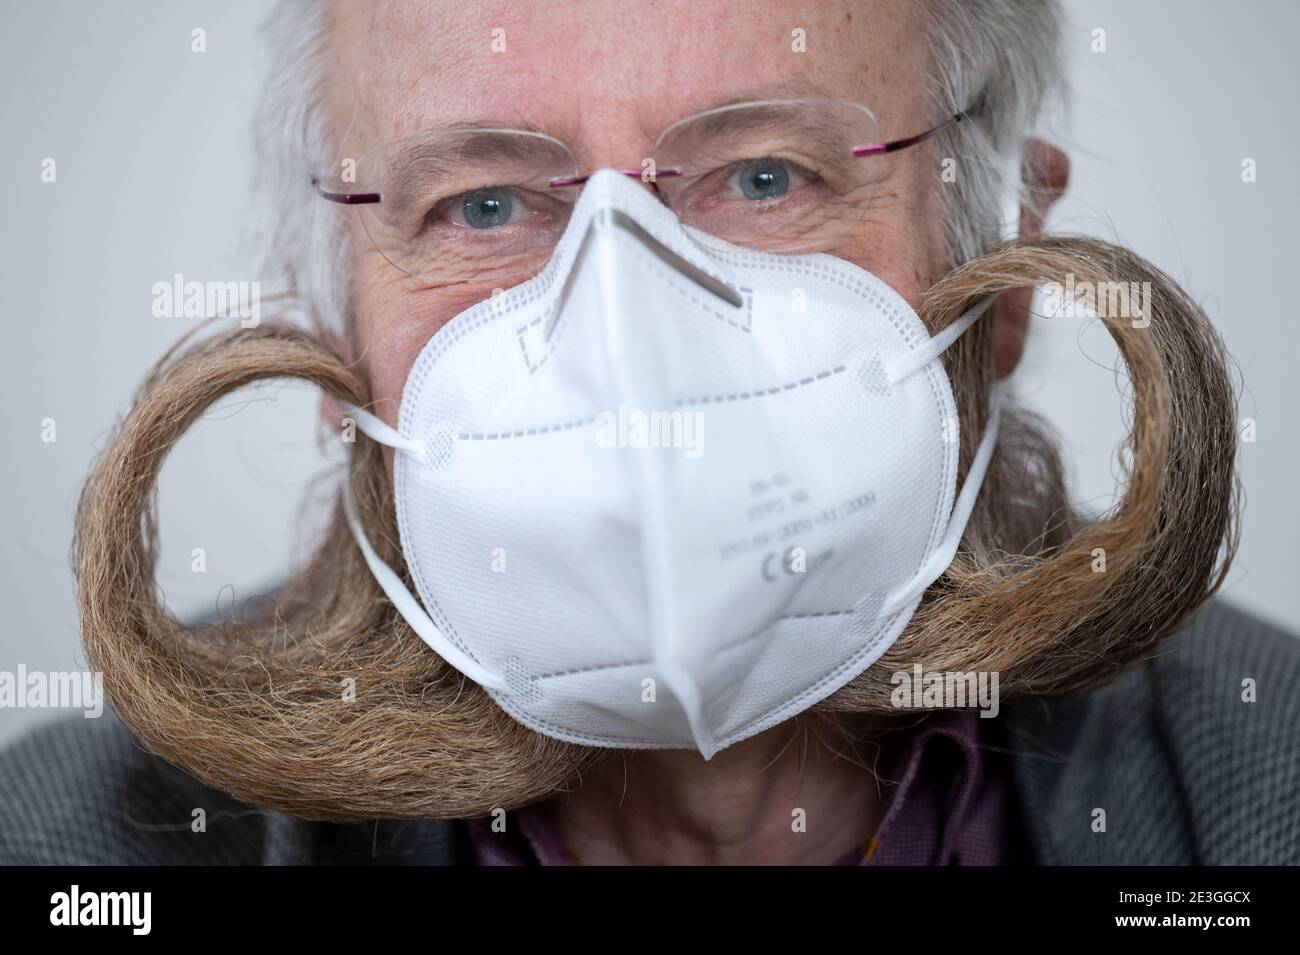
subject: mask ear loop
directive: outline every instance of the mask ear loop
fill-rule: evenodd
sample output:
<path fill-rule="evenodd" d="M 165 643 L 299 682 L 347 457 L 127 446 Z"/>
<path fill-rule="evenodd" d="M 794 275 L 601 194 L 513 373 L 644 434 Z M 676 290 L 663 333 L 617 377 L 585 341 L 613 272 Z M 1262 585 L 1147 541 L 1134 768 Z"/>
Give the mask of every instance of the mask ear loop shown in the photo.
<path fill-rule="evenodd" d="M 963 334 L 978 320 L 997 298 L 997 293 L 985 297 L 921 346 L 908 353 L 906 357 L 893 363 L 886 369 L 890 383 L 895 384 L 904 380 L 938 358 Z"/>
<path fill-rule="evenodd" d="M 989 396 L 989 416 L 979 445 L 969 467 L 961 489 L 954 503 L 945 534 L 935 550 L 906 586 L 882 605 L 879 616 L 886 617 L 903 609 L 919 598 L 930 585 L 942 575 L 955 557 L 974 507 L 996 445 L 1000 425 L 1001 403 L 1001 389 L 995 385 Z M 889 377 L 891 385 L 898 383 L 940 357 L 987 309 L 998 296 L 994 294 L 986 297 L 919 348 L 892 367 Z"/>
<path fill-rule="evenodd" d="M 412 629 L 430 648 L 455 669 L 485 688 L 505 690 L 507 685 L 504 678 L 489 671 L 454 644 L 444 635 L 395 571 L 381 559 L 371 544 L 357 512 L 350 481 L 346 477 L 342 483 L 342 497 L 345 516 L 350 530 L 372 574 L 390 601 Z M 424 447 L 422 443 L 407 439 L 372 414 L 346 402 L 339 402 L 345 411 L 370 438 L 424 461 Z"/>
<path fill-rule="evenodd" d="M 354 420 L 364 433 L 377 442 L 409 454 L 421 462 L 425 461 L 427 452 L 424 443 L 405 438 L 397 431 L 371 413 L 347 402 L 340 401 L 341 408 Z"/>

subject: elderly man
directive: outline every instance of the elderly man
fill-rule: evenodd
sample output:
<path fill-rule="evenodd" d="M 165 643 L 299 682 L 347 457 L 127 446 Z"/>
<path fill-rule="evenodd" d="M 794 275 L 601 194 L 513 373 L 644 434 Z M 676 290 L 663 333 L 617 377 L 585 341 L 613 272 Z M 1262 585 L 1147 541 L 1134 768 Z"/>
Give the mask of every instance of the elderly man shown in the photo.
<path fill-rule="evenodd" d="M 1141 261 L 1109 246 L 1034 238 L 1068 178 L 1065 155 L 1026 134 L 1058 84 L 1060 12 L 1050 0 L 681 4 L 284 1 L 268 27 L 277 52 L 262 117 L 270 255 L 311 329 L 259 328 L 205 342 L 159 366 L 83 497 L 77 563 L 86 647 L 129 731 L 118 722 L 60 724 L 11 748 L 0 772 L 0 854 L 6 861 L 789 864 L 1231 863 L 1300 861 L 1295 827 L 1298 651 L 1290 637 L 1206 598 L 1218 585 L 1232 538 L 1232 409 L 1219 345 L 1192 303 Z M 351 465 L 338 518 L 309 569 L 263 608 L 209 628 L 183 628 L 155 605 L 140 509 L 164 450 L 219 393 L 285 373 L 317 382 Z M 1070 274 L 1156 285 L 1149 314 L 1107 315 L 1136 384 L 1135 464 L 1120 513 L 1091 526 L 1069 514 L 1054 451 L 996 387 L 1019 361 L 1034 285 Z M 999 250 L 1001 212 L 1008 196 L 1020 199 L 1019 244 Z M 215 820 L 200 838 L 187 825 L 196 805 Z"/>

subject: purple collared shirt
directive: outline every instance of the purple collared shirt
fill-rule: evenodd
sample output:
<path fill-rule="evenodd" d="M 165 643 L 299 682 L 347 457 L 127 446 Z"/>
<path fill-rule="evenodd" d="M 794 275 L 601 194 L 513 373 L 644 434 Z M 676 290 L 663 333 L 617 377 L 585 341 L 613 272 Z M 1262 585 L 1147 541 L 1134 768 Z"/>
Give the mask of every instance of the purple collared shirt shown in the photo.
<path fill-rule="evenodd" d="M 1011 811 L 1010 780 L 1005 757 L 981 740 L 984 721 L 975 710 L 944 710 L 928 713 L 903 739 L 899 762 L 883 792 L 884 806 L 881 821 L 866 851 L 855 850 L 839 860 L 838 865 L 1001 865 L 1019 861 Z M 543 803 L 512 812 L 511 820 L 523 839 L 510 840 L 492 831 L 489 818 L 467 821 L 475 865 L 573 865 Z"/>

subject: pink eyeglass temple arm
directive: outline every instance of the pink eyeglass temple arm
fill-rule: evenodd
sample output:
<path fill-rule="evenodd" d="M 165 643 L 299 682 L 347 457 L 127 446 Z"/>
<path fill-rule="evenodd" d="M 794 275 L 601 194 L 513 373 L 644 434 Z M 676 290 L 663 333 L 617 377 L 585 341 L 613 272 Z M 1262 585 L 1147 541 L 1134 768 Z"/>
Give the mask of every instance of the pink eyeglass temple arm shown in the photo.
<path fill-rule="evenodd" d="M 967 114 L 957 113 L 938 125 L 922 133 L 909 137 L 883 143 L 871 144 L 854 147 L 853 155 L 857 157 L 882 154 L 901 150 L 929 139 L 951 126 L 963 120 Z"/>
<path fill-rule="evenodd" d="M 328 191 L 317 177 L 312 177 L 311 183 L 321 197 L 329 201 L 346 205 L 372 204 L 381 202 L 381 193 L 337 193 Z"/>

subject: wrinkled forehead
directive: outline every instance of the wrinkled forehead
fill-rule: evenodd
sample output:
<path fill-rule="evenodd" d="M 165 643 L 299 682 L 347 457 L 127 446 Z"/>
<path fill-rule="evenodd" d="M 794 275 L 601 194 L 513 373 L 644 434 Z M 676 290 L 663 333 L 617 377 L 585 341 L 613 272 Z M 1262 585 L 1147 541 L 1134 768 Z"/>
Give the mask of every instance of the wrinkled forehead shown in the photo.
<path fill-rule="evenodd" d="M 668 126 L 684 116 L 728 103 L 752 99 L 825 97 L 855 100 L 871 107 L 886 131 L 909 131 L 927 118 L 928 44 L 920 4 L 910 0 L 757 0 L 657 0 L 649 5 L 616 0 L 501 2 L 497 0 L 335 0 L 329 20 L 326 92 L 334 140 L 349 154 L 440 126 L 457 124 L 502 125 L 548 133 L 572 145 L 587 162 L 619 164 L 633 160 Z"/>

